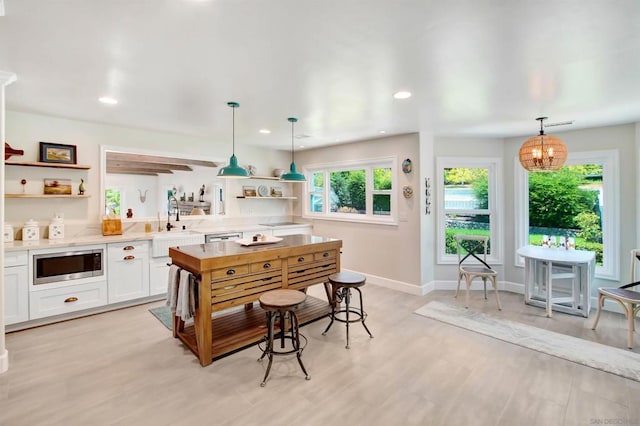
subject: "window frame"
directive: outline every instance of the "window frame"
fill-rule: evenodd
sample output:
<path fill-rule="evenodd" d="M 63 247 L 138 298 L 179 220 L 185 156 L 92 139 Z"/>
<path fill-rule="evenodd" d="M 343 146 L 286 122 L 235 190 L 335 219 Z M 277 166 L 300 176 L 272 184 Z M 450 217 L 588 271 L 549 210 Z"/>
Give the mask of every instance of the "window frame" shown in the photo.
<path fill-rule="evenodd" d="M 457 264 L 457 254 L 446 254 L 446 215 L 450 213 L 485 214 L 489 215 L 490 230 L 489 241 L 491 252 L 487 257 L 487 262 L 491 264 L 503 264 L 503 225 L 502 214 L 504 210 L 503 189 L 503 159 L 499 157 L 436 157 L 437 223 L 437 264 Z M 486 168 L 488 172 L 488 186 L 489 208 L 472 210 L 464 209 L 451 209 L 445 210 L 444 201 L 444 171 L 448 168 Z"/>
<path fill-rule="evenodd" d="M 603 251 L 603 266 L 596 265 L 595 272 L 595 278 L 619 281 L 620 275 L 619 251 L 620 243 L 620 214 L 619 210 L 620 194 L 619 156 L 619 150 L 600 150 L 596 151 L 569 152 L 565 165 L 588 164 L 601 163 L 603 168 L 603 221 L 602 225 Z M 514 160 L 515 179 L 514 198 L 516 202 L 515 211 L 515 243 L 518 248 L 528 245 L 529 213 L 529 193 L 528 176 L 529 172 L 522 167 L 517 156 Z M 524 259 L 516 254 L 514 263 L 516 267 L 524 267 Z"/>
<path fill-rule="evenodd" d="M 307 165 L 304 168 L 304 173 L 307 178 L 303 192 L 304 201 L 302 218 L 379 224 L 386 225 L 398 225 L 398 189 L 397 166 L 398 160 L 396 156 L 367 159 Z M 330 173 L 354 170 L 360 170 L 365 169 L 366 189 L 366 214 L 359 214 L 330 212 Z M 310 197 L 312 193 L 319 193 L 319 191 L 312 191 L 312 180 L 315 173 L 322 173 L 324 177 L 324 184 L 322 192 L 323 200 L 323 212 L 311 212 L 310 207 Z M 373 171 L 377 168 L 391 168 L 392 186 L 391 190 L 374 190 Z M 390 215 L 373 215 L 373 194 L 390 193 Z"/>

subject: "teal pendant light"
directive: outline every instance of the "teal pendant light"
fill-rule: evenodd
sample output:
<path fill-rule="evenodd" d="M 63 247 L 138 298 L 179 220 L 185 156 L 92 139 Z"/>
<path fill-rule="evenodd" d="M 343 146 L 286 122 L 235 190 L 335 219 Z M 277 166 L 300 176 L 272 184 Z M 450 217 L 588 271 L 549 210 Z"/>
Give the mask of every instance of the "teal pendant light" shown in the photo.
<path fill-rule="evenodd" d="M 230 157 L 229 164 L 221 169 L 219 171 L 217 176 L 221 178 L 248 178 L 249 174 L 246 169 L 238 165 L 237 157 L 235 155 L 235 108 L 238 108 L 240 105 L 236 102 L 228 102 L 227 106 L 231 107 L 233 112 L 233 132 L 232 136 L 233 146 L 232 156 Z"/>
<path fill-rule="evenodd" d="M 280 180 L 288 182 L 305 182 L 306 180 L 305 176 L 298 172 L 294 160 L 294 123 L 298 122 L 297 118 L 291 117 L 287 121 L 291 122 L 292 134 L 291 138 L 292 142 L 290 171 L 281 175 Z"/>

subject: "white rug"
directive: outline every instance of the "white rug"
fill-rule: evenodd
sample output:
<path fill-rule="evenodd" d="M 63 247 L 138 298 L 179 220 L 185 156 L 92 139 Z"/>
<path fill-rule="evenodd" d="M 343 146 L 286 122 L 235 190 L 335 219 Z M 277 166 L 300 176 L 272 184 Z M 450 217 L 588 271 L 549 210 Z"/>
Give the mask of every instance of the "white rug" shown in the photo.
<path fill-rule="evenodd" d="M 640 382 L 640 354 L 629 351 L 546 330 L 520 323 L 493 317 L 460 307 L 449 305 L 437 301 L 433 301 L 414 311 L 420 315 L 530 349 L 614 374 Z"/>

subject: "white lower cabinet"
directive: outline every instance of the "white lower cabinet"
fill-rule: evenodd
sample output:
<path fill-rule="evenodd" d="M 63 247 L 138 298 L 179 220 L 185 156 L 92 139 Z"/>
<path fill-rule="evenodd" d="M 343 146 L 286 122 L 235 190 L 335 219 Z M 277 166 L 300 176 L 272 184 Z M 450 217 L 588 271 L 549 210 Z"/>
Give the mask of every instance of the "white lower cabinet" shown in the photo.
<path fill-rule="evenodd" d="M 109 284 L 108 287 L 108 303 L 115 303 L 134 299 L 149 296 L 149 241 L 133 241 L 122 243 L 112 243 L 107 245 L 107 275 Z"/>
<path fill-rule="evenodd" d="M 28 255 L 26 251 L 19 252 L 9 252 L 5 253 L 4 282 L 5 289 L 4 298 L 4 317 L 6 325 L 12 324 L 29 320 L 29 299 L 28 276 Z"/>
<path fill-rule="evenodd" d="M 153 258 L 149 265 L 149 291 L 151 296 L 162 294 L 167 292 L 168 286 L 169 264 L 171 261 L 171 257 L 164 257 L 162 258 Z"/>
<path fill-rule="evenodd" d="M 107 304 L 107 281 L 99 281 L 44 290 L 34 291 L 30 292 L 30 319 L 35 319 L 77 311 L 101 306 Z"/>

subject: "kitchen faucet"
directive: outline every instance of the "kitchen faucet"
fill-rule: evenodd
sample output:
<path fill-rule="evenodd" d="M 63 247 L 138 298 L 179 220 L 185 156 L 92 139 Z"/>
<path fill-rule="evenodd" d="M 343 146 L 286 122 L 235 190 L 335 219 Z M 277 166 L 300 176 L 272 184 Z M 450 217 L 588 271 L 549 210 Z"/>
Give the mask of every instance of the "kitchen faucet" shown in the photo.
<path fill-rule="evenodd" d="M 175 201 L 176 215 L 176 221 L 179 221 L 179 207 L 178 200 L 174 197 L 176 196 L 170 196 L 169 201 L 169 207 L 173 206 L 172 205 L 172 202 Z M 170 212 L 168 208 L 168 219 L 166 227 L 168 232 L 169 231 L 176 226 L 170 223 Z"/>

